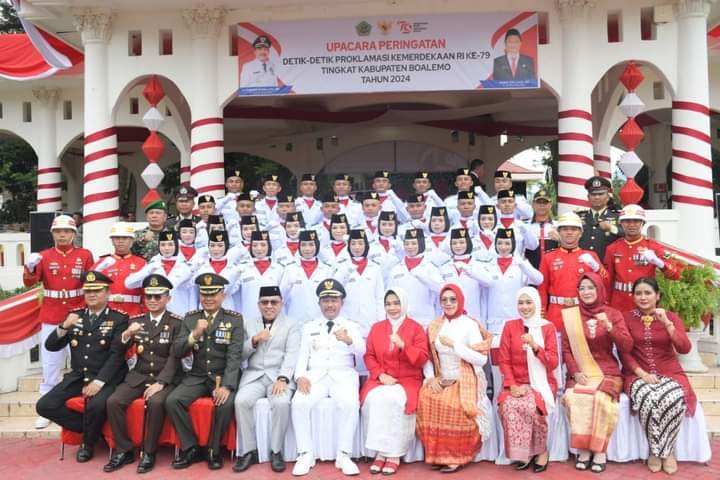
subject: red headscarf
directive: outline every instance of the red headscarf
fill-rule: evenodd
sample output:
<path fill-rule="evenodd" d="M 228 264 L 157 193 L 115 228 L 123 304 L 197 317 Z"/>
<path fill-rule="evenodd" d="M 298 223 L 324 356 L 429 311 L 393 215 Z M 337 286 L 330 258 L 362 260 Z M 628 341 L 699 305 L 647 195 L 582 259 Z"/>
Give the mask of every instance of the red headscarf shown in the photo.
<path fill-rule="evenodd" d="M 458 285 L 454 284 L 447 284 L 441 288 L 440 294 L 441 298 L 445 291 L 450 290 L 456 295 L 457 301 L 457 308 L 455 312 L 451 315 L 444 313 L 443 314 L 448 320 L 452 320 L 462 315 L 467 313 L 464 306 L 465 300 L 463 293 L 461 289 Z"/>
<path fill-rule="evenodd" d="M 606 311 L 607 304 L 607 292 L 603 280 L 597 273 L 591 272 L 585 272 L 578 283 L 578 290 L 581 282 L 585 279 L 590 280 L 595 286 L 597 293 L 597 297 L 594 303 L 590 304 L 583 303 L 582 299 L 579 296 L 579 307 L 583 317 L 594 317 L 598 314 Z"/>

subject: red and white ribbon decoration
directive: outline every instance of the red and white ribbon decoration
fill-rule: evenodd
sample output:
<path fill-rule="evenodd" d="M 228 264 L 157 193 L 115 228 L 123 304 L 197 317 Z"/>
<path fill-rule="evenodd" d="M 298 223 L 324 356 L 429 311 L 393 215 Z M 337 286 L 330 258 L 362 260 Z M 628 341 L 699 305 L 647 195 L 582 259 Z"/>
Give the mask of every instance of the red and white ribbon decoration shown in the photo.
<path fill-rule="evenodd" d="M 627 148 L 617 165 L 627 177 L 627 181 L 620 191 L 620 197 L 624 204 L 639 204 L 644 194 L 644 190 L 634 181 L 634 177 L 642 167 L 643 163 L 635 152 L 635 148 L 644 139 L 644 133 L 635 120 L 636 116 L 644 111 L 645 106 L 635 91 L 644 78 L 634 61 L 630 61 L 620 77 L 620 81 L 628 91 L 618 108 L 629 118 L 619 131 L 619 138 Z"/>

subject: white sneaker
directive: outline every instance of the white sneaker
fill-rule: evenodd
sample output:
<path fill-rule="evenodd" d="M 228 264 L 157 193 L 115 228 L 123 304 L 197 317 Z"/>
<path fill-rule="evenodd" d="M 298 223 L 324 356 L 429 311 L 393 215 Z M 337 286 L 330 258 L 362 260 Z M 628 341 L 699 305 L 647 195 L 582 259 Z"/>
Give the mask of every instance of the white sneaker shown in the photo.
<path fill-rule="evenodd" d="M 35 429 L 43 429 L 49 426 L 50 422 L 51 423 L 49 419 L 39 416 L 36 420 L 34 425 Z"/>
<path fill-rule="evenodd" d="M 343 474 L 349 476 L 358 475 L 360 472 L 358 467 L 352 460 L 348 454 L 343 452 L 339 452 L 336 458 L 335 465 L 336 468 L 342 470 Z"/>
<path fill-rule="evenodd" d="M 305 452 L 298 457 L 292 471 L 292 475 L 297 476 L 302 476 L 307 475 L 310 471 L 315 465 L 315 458 L 312 452 Z"/>

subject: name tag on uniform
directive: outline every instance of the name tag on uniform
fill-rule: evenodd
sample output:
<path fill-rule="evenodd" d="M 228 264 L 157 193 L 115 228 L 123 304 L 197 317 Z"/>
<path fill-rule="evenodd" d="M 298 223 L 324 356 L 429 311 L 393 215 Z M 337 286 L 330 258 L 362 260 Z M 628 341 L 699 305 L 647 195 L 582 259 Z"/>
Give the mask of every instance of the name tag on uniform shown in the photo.
<path fill-rule="evenodd" d="M 321 335 L 320 334 L 320 332 L 312 332 L 314 333 L 310 333 L 311 338 L 312 337 Z"/>
<path fill-rule="evenodd" d="M 395 275 L 391 278 L 395 279 L 399 279 L 404 277 L 405 275 L 404 273 L 400 273 Z"/>
<path fill-rule="evenodd" d="M 254 277 L 245 277 L 241 279 L 241 282 L 246 283 L 251 281 L 254 280 Z"/>
<path fill-rule="evenodd" d="M 300 279 L 297 280 L 292 283 L 295 285 L 300 285 L 302 284 L 302 280 Z"/>
<path fill-rule="evenodd" d="M 351 278 L 347 280 L 347 283 L 351 283 L 356 282 L 357 279 L 355 278 Z"/>

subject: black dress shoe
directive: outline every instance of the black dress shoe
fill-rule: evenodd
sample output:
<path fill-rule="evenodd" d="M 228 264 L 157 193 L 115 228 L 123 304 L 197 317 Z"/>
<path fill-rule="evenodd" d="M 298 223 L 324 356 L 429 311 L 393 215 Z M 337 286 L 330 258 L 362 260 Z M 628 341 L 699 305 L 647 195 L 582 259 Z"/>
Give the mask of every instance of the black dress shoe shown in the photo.
<path fill-rule="evenodd" d="M 271 469 L 275 472 L 279 473 L 286 470 L 286 463 L 283 458 L 282 452 L 271 452 L 270 458 L 271 460 Z"/>
<path fill-rule="evenodd" d="M 76 457 L 77 462 L 82 463 L 87 462 L 93 458 L 94 454 L 93 448 L 85 444 L 81 444 L 77 452 Z"/>
<path fill-rule="evenodd" d="M 193 446 L 184 451 L 180 451 L 178 455 L 173 461 L 171 465 L 173 469 L 182 469 L 187 468 L 193 464 L 203 461 L 202 455 L 200 450 L 198 446 Z"/>
<path fill-rule="evenodd" d="M 223 466 L 223 461 L 222 456 L 219 452 L 209 451 L 207 457 L 208 468 L 211 470 L 220 470 Z"/>
<path fill-rule="evenodd" d="M 549 463 L 549 458 L 546 463 L 543 465 L 535 464 L 533 470 L 536 473 L 541 473 L 547 470 Z"/>
<path fill-rule="evenodd" d="M 236 462 L 232 469 L 235 472 L 242 472 L 246 470 L 251 466 L 258 463 L 258 454 L 257 450 L 252 450 L 239 457 Z"/>
<path fill-rule="evenodd" d="M 150 472 L 154 468 L 155 460 L 155 454 L 143 452 L 136 472 L 140 474 Z"/>
<path fill-rule="evenodd" d="M 515 470 L 520 471 L 525 470 L 532 466 L 535 462 L 537 456 L 533 456 L 525 463 L 521 463 L 519 462 L 515 464 Z"/>
<path fill-rule="evenodd" d="M 124 465 L 129 464 L 134 462 L 134 455 L 132 451 L 126 452 L 120 452 L 113 454 L 110 460 L 103 468 L 104 471 L 109 473 L 117 470 L 123 467 Z"/>

